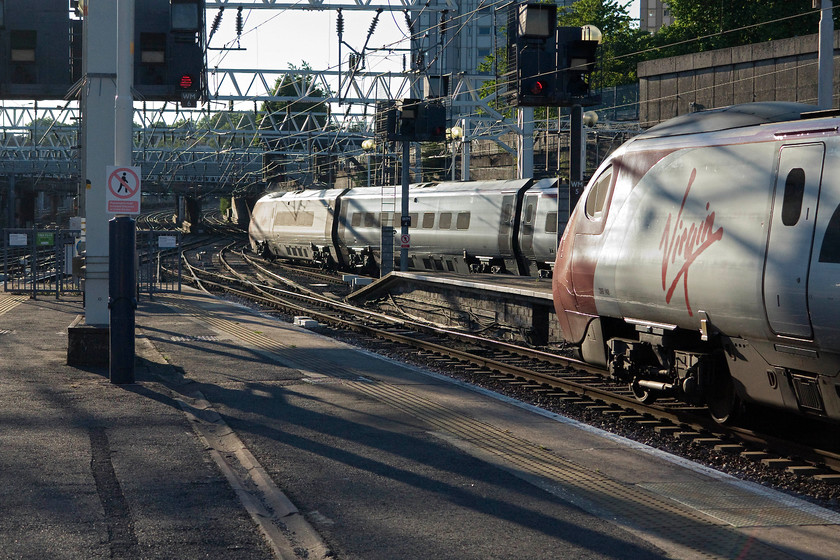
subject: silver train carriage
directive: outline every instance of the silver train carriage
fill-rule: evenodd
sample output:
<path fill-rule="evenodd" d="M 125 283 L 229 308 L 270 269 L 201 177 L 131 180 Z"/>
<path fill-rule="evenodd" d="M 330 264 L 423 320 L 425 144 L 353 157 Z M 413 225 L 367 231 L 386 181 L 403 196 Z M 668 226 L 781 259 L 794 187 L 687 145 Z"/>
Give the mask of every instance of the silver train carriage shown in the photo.
<path fill-rule="evenodd" d="M 664 394 L 708 404 L 713 417 L 724 423 L 744 410 L 743 403 L 756 403 L 835 421 L 840 419 L 840 175 L 840 119 L 813 112 L 815 107 L 790 103 L 753 103 L 682 116 L 658 125 L 619 148 L 597 170 L 573 212 L 558 251 L 553 282 L 555 306 L 563 337 L 579 346 L 584 360 L 609 367 L 614 377 L 628 381 L 639 399 L 650 400 Z"/>
<path fill-rule="evenodd" d="M 504 181 L 423 183 L 411 185 L 409 193 L 410 240 L 409 268 L 415 270 L 462 272 L 486 272 L 549 276 L 554 263 L 557 238 L 558 179 Z M 267 194 L 254 207 L 249 233 L 252 249 L 266 256 L 312 262 L 330 268 L 372 274 L 378 272 L 380 259 L 380 239 L 383 226 L 393 229 L 395 266 L 399 266 L 401 216 L 400 188 L 390 186 Z M 563 202 L 559 226 L 563 229 L 568 214 L 566 189 L 561 195 Z"/>
<path fill-rule="evenodd" d="M 307 261 L 315 263 L 325 268 L 343 268 L 334 242 L 337 223 L 334 219 L 338 205 L 339 198 L 347 189 L 326 189 L 295 192 L 271 193 L 263 196 L 254 205 L 249 226 L 249 239 L 252 250 L 265 257 Z"/>

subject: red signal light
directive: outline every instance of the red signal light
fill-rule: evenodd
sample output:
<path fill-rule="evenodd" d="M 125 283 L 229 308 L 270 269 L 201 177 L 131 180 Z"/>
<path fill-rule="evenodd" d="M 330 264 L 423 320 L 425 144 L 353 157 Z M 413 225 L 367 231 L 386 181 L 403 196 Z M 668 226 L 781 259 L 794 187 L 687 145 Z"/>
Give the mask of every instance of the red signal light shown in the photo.
<path fill-rule="evenodd" d="M 530 90 L 531 94 L 535 95 L 539 95 L 543 93 L 545 89 L 545 83 L 540 80 L 536 80 L 531 86 Z"/>
<path fill-rule="evenodd" d="M 187 89 L 191 88 L 193 84 L 193 80 L 191 76 L 187 74 L 185 74 L 180 77 L 178 86 L 183 89 Z"/>

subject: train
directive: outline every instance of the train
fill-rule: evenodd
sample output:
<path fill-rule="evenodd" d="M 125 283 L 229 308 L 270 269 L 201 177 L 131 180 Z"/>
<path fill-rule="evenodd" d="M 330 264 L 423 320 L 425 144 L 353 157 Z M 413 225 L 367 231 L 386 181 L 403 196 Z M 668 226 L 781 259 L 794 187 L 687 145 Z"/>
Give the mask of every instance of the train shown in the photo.
<path fill-rule="evenodd" d="M 491 273 L 549 277 L 554 264 L 559 231 L 563 232 L 568 216 L 568 187 L 556 178 L 455 182 L 428 182 L 409 185 L 409 235 L 408 266 L 410 270 L 461 273 Z M 249 243 L 253 251 L 265 257 L 304 262 L 323 268 L 376 276 L 381 268 L 383 228 L 387 243 L 394 243 L 395 268 L 399 270 L 401 217 L 401 188 L 393 186 L 373 186 L 342 189 L 307 190 L 265 194 L 254 204 L 249 227 Z"/>
<path fill-rule="evenodd" d="M 816 111 L 816 107 L 797 103 L 768 102 L 737 105 L 680 116 L 653 127 L 625 143 L 600 164 L 572 212 L 557 251 L 552 282 L 554 306 L 562 335 L 586 362 L 606 367 L 615 379 L 628 383 L 638 400 L 650 401 L 667 396 L 707 405 L 715 421 L 732 422 L 755 404 L 834 422 L 840 420 L 840 173 L 840 119 L 837 112 Z"/>

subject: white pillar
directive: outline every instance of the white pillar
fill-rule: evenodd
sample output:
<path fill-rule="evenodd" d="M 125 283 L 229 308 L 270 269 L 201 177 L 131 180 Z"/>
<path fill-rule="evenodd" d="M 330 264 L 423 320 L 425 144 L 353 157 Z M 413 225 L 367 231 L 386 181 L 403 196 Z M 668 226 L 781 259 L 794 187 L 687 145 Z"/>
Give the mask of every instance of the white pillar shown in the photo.
<path fill-rule="evenodd" d="M 133 98 L 132 93 L 134 59 L 134 22 L 135 0 L 118 0 L 117 47 L 117 93 L 114 106 L 115 124 L 114 165 L 127 167 L 132 165 Z"/>
<path fill-rule="evenodd" d="M 105 211 L 105 174 L 106 166 L 114 164 L 115 136 L 115 118 L 114 105 L 116 93 L 117 19 L 117 6 L 115 2 L 99 1 L 86 3 L 86 14 L 83 27 L 84 41 L 83 67 L 86 81 L 81 93 L 82 127 L 82 181 L 90 181 L 83 191 L 83 214 L 86 218 L 87 236 L 86 241 L 85 318 L 86 325 L 105 327 L 109 324 L 108 296 L 109 290 L 109 253 L 108 216 Z"/>

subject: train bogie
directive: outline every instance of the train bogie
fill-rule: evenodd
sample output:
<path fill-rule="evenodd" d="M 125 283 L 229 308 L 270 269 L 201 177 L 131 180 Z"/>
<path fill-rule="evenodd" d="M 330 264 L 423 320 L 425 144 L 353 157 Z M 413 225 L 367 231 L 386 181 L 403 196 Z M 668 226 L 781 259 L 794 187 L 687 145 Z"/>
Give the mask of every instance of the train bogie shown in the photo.
<path fill-rule="evenodd" d="M 653 129 L 622 147 L 603 164 L 589 184 L 571 218 L 558 250 L 554 280 L 555 304 L 564 337 L 580 345 L 583 358 L 608 367 L 617 378 L 628 380 L 639 398 L 648 399 L 664 393 L 707 403 L 718 420 L 728 419 L 741 402 L 755 402 L 840 421 L 840 338 L 840 291 L 837 281 L 840 265 L 840 183 L 827 171 L 840 165 L 840 139 L 837 119 L 798 119 L 807 106 L 791 104 L 750 104 L 682 118 Z"/>

